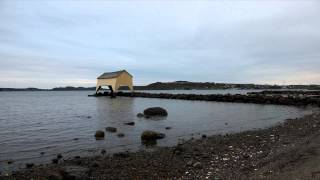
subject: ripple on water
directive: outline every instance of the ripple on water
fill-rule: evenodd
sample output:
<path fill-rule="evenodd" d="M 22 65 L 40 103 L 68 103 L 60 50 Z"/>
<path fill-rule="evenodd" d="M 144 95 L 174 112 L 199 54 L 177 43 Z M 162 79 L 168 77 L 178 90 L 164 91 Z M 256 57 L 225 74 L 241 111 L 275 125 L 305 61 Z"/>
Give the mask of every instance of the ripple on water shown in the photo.
<path fill-rule="evenodd" d="M 17 164 L 32 161 L 41 163 L 50 161 L 50 157 L 55 157 L 58 152 L 72 156 L 86 154 L 105 149 L 109 152 L 115 152 L 128 149 L 135 150 L 143 147 L 140 140 L 140 134 L 145 130 L 153 130 L 167 134 L 165 138 L 157 142 L 159 146 L 175 145 L 181 139 L 189 139 L 194 133 L 194 137 L 201 136 L 196 134 L 204 134 L 208 135 L 222 133 L 242 131 L 251 129 L 268 127 L 289 118 L 299 117 L 308 112 L 294 107 L 232 103 L 224 103 L 176 100 L 120 97 L 113 99 L 104 97 L 98 98 L 86 97 L 93 92 L 16 92 L 0 93 L 0 104 L 6 104 L 6 107 L 0 106 L 1 123 L 0 130 L 0 161 L 11 159 L 15 160 Z M 164 119 L 155 121 L 151 119 L 140 118 L 136 117 L 136 113 L 143 112 L 144 108 L 158 106 L 165 108 L 169 115 Z M 96 130 L 103 130 L 109 126 L 116 127 L 118 131 L 125 134 L 124 138 L 119 138 L 116 133 L 107 133 L 104 140 L 96 141 L 93 135 Z M 134 126 L 125 125 L 126 122 L 135 122 Z M 40 152 L 45 152 L 45 156 L 41 156 Z M 173 127 L 167 131 L 166 127 Z"/>

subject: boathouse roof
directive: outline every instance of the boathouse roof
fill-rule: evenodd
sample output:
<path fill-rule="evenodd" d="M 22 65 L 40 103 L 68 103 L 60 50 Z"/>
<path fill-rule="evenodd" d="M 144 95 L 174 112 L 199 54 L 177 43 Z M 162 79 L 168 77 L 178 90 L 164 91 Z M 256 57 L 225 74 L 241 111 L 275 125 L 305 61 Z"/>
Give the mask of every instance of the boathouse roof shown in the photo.
<path fill-rule="evenodd" d="M 115 78 L 119 76 L 123 73 L 125 72 L 126 73 L 132 77 L 133 77 L 132 75 L 125 70 L 121 70 L 121 71 L 110 72 L 106 72 L 99 76 L 97 79 L 108 79 Z"/>

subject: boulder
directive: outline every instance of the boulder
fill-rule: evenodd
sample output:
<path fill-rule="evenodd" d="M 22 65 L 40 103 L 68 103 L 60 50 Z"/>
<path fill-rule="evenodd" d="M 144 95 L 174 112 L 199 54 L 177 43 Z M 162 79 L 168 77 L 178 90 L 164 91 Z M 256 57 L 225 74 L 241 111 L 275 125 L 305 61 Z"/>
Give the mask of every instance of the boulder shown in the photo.
<path fill-rule="evenodd" d="M 167 116 L 168 114 L 166 110 L 160 107 L 150 107 L 152 108 L 148 108 L 144 110 L 144 115 L 147 116 Z"/>
<path fill-rule="evenodd" d="M 144 115 L 143 113 L 139 113 L 138 112 L 137 117 L 141 118 L 145 116 Z"/>
<path fill-rule="evenodd" d="M 96 130 L 95 137 L 97 140 L 102 139 L 104 138 L 105 134 L 103 131 L 98 130 L 97 132 Z"/>
<path fill-rule="evenodd" d="M 111 133 L 116 132 L 117 132 L 117 128 L 113 127 L 107 127 L 104 129 L 108 132 L 113 132 Z"/>
<path fill-rule="evenodd" d="M 146 130 L 148 131 L 144 131 L 141 135 L 141 139 L 145 141 L 161 139 L 165 137 L 165 134 L 156 132 L 154 131 Z"/>

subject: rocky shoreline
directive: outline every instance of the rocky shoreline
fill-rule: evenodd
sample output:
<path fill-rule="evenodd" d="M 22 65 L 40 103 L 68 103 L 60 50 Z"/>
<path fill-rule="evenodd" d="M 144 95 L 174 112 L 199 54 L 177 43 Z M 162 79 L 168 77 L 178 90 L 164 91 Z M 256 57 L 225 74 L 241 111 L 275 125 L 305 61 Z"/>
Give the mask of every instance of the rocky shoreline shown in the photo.
<path fill-rule="evenodd" d="M 284 93 L 281 94 L 265 95 L 265 93 L 254 93 L 246 95 L 238 94 L 233 95 L 229 94 L 224 95 L 218 94 L 200 95 L 202 94 L 179 94 L 159 93 L 155 93 L 133 92 L 119 92 L 114 94 L 110 94 L 108 92 L 100 93 L 88 96 L 92 96 L 96 97 L 105 96 L 109 96 L 114 97 L 118 96 L 127 97 L 131 97 L 154 98 L 168 99 L 191 100 L 204 101 L 227 102 L 243 103 L 266 104 L 280 105 L 297 106 L 310 106 L 308 105 L 320 107 L 320 98 L 312 96 L 301 96 L 306 94 L 300 94 L 297 92 L 294 94 L 286 94 L 284 97 Z"/>
<path fill-rule="evenodd" d="M 141 151 L 133 153 L 126 152 L 109 155 L 102 154 L 94 157 L 76 157 L 69 159 L 62 159 L 56 163 L 32 167 L 18 172 L 14 172 L 10 177 L 2 176 L 1 179 L 290 179 L 294 178 L 299 179 L 320 179 L 320 168 L 318 164 L 320 149 L 320 113 L 317 109 L 317 112 L 298 119 L 288 119 L 286 122 L 264 130 L 248 131 L 234 134 L 218 135 L 207 137 L 204 135 L 202 139 L 191 139 L 180 144 L 174 147 L 161 147 L 148 151 Z"/>

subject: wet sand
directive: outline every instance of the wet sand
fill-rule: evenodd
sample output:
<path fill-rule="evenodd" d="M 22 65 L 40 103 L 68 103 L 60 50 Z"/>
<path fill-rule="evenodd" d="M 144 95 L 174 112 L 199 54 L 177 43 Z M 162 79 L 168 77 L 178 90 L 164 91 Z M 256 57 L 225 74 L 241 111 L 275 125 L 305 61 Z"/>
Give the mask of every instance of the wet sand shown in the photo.
<path fill-rule="evenodd" d="M 208 137 L 204 135 L 202 139 L 196 140 L 190 139 L 174 147 L 161 147 L 147 151 L 143 151 L 132 153 L 118 153 L 111 156 L 101 154 L 101 155 L 93 157 L 77 157 L 70 159 L 60 159 L 57 164 L 49 164 L 30 168 L 16 172 L 9 177 L 3 176 L 0 179 L 289 179 L 320 179 L 320 168 L 318 165 L 320 158 L 320 112 L 316 112 L 310 115 L 297 119 L 290 119 L 283 123 L 267 129 L 245 132 L 227 135 L 219 135 Z"/>

